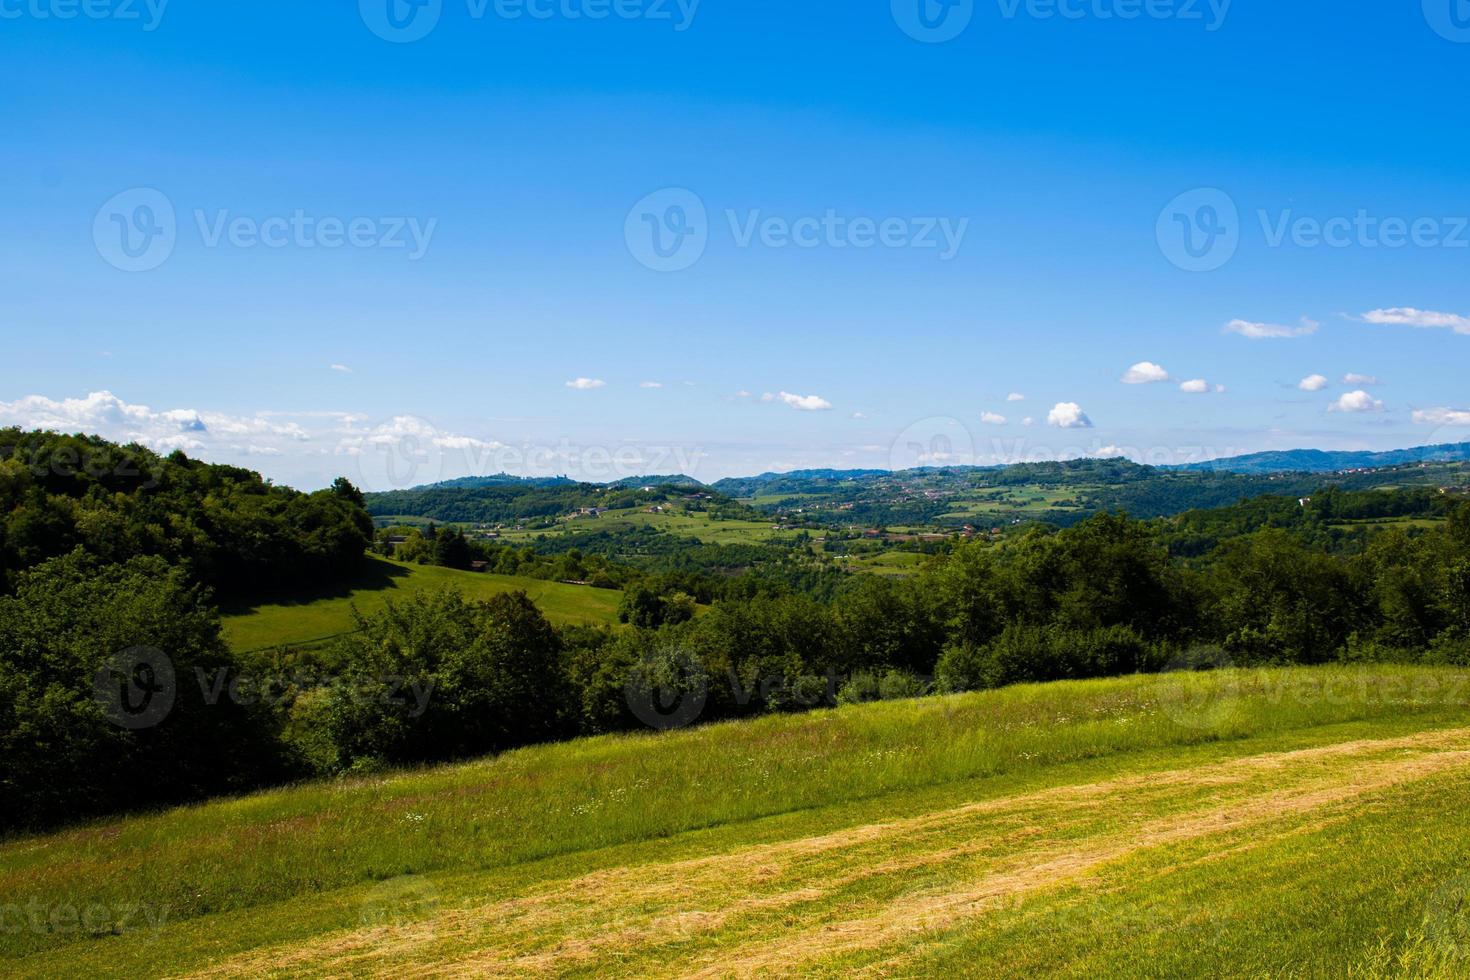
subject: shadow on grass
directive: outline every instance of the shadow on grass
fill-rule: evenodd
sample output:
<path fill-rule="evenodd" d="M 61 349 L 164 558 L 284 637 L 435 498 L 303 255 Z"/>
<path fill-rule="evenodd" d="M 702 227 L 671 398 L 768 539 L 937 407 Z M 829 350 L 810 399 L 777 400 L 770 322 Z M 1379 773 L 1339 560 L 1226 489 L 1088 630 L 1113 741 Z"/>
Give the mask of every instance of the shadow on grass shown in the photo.
<path fill-rule="evenodd" d="M 397 587 L 397 580 L 410 576 L 410 568 L 384 559 L 365 557 L 361 569 L 353 576 L 333 582 L 275 590 L 263 589 L 249 598 L 231 600 L 220 605 L 220 611 L 223 616 L 236 616 L 252 613 L 267 605 L 295 606 L 306 605 L 323 600 L 347 598 L 358 591 L 377 591 Z"/>

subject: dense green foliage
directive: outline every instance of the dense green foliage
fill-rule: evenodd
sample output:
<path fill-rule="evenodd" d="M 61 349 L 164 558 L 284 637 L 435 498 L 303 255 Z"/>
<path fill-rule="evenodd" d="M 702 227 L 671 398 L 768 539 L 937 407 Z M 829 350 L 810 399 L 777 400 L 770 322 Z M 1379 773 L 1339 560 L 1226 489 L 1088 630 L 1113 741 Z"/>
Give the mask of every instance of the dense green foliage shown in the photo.
<path fill-rule="evenodd" d="M 187 568 L 193 579 L 227 596 L 334 580 L 355 573 L 373 531 L 359 492 L 343 479 L 330 489 L 308 494 L 265 483 L 257 473 L 236 467 L 201 463 L 177 451 L 163 458 L 140 446 L 119 446 L 95 437 L 0 429 L 0 590 L 11 588 L 18 572 L 79 547 L 106 562 L 122 562 L 139 555 L 155 555 Z"/>
<path fill-rule="evenodd" d="M 556 482 L 520 481 L 485 485 L 438 484 L 427 487 L 371 494 L 367 499 L 368 511 L 375 517 L 412 515 L 448 523 L 471 524 L 504 524 L 543 518 L 553 518 L 582 508 L 616 511 L 676 501 L 698 508 L 708 507 L 732 518 L 752 516 L 750 510 L 732 501 L 712 496 L 696 485 L 623 483 L 606 485 Z"/>
<path fill-rule="evenodd" d="M 455 592 L 416 595 L 374 617 L 361 620 L 362 631 L 343 638 L 325 654 L 326 663 L 344 668 L 350 682 L 325 688 L 324 704 L 307 706 L 323 717 L 322 731 L 333 753 L 322 768 L 339 769 L 383 762 L 398 764 L 432 758 L 464 758 L 571 734 L 559 706 L 569 703 L 559 667 L 562 639 L 523 593 L 501 594 L 481 603 L 468 602 Z"/>
<path fill-rule="evenodd" d="M 18 575 L 16 595 L 0 598 L 0 798 L 5 799 L 3 826 L 47 824 L 142 805 L 178 801 L 255 785 L 284 771 L 261 713 L 226 698 L 211 704 L 200 694 L 201 687 L 232 667 L 232 659 L 220 639 L 218 617 L 181 573 L 154 556 L 107 566 L 79 550 Z M 129 707 L 166 711 L 166 723 L 150 723 L 156 715 L 141 714 L 136 722 L 98 695 L 103 685 L 133 685 L 132 663 L 125 659 L 135 650 L 158 701 L 142 690 Z M 123 676 L 111 676 L 113 666 L 122 667 Z"/>
<path fill-rule="evenodd" d="M 667 701 L 699 699 L 701 717 L 721 717 L 826 704 L 851 675 L 932 677 L 941 689 L 986 688 L 1024 681 L 1084 678 L 1164 669 L 1381 659 L 1470 664 L 1470 503 L 1460 503 L 1438 527 L 1383 529 L 1358 554 L 1334 554 L 1287 529 L 1268 527 L 1231 537 L 1191 564 L 1170 557 L 1165 529 L 1114 515 L 1099 515 L 1061 532 L 1041 528 L 1001 545 L 963 543 L 910 579 L 858 578 L 829 604 L 795 594 L 720 601 L 707 615 L 600 639 L 583 637 L 573 655 L 574 686 L 580 690 L 583 727 L 599 731 L 648 721 L 627 705 L 626 679 L 642 670 Z"/>

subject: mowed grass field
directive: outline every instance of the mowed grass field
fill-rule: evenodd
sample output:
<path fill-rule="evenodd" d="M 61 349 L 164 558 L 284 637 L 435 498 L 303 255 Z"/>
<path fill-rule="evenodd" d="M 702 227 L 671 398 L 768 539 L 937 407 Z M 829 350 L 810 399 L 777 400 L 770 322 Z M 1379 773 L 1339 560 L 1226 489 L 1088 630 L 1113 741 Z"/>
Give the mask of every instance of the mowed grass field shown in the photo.
<path fill-rule="evenodd" d="M 1470 671 L 1334 667 L 1173 675 L 1021 687 L 531 748 L 470 764 L 309 785 L 0 843 L 1 973 L 8 975 L 758 976 L 762 975 L 1163 976 L 1462 976 L 1470 962 Z"/>
<path fill-rule="evenodd" d="M 248 608 L 226 609 L 222 618 L 225 639 L 235 651 L 253 651 L 279 645 L 310 645 L 354 629 L 353 606 L 366 615 L 381 609 L 387 602 L 418 590 L 457 589 L 472 599 L 510 591 L 525 591 L 551 622 L 560 624 L 593 623 L 615 623 L 621 592 L 527 578 L 461 571 L 434 566 L 409 565 L 369 555 L 366 571 L 356 586 L 300 601 L 259 604 Z"/>

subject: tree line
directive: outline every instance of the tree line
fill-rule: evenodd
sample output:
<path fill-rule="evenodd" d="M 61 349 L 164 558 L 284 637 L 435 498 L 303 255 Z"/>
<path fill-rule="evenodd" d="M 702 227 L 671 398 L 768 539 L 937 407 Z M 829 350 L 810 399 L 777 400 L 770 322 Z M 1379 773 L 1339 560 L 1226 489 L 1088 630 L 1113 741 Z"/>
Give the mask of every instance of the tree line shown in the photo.
<path fill-rule="evenodd" d="M 192 578 L 224 597 L 251 595 L 260 591 L 343 580 L 357 572 L 373 531 L 362 494 L 346 480 L 312 494 L 270 484 L 250 469 L 199 462 L 178 451 L 162 456 L 138 445 L 121 446 L 96 437 L 10 429 L 0 430 L 0 591 L 10 591 L 19 572 L 79 548 L 110 564 L 149 554 L 187 569 Z"/>

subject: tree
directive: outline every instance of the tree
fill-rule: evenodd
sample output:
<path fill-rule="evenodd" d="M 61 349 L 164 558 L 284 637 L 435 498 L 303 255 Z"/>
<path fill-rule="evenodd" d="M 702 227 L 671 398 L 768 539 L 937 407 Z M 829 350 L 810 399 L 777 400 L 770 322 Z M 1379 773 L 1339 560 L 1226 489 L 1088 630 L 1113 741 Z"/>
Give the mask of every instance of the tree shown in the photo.
<path fill-rule="evenodd" d="M 332 482 L 331 489 L 333 495 L 345 500 L 360 508 L 366 509 L 366 499 L 361 490 L 345 477 L 338 477 Z"/>
<path fill-rule="evenodd" d="M 447 527 L 440 530 L 433 542 L 435 563 L 448 568 L 465 570 L 470 568 L 474 553 L 463 533 L 456 529 Z"/>
<path fill-rule="evenodd" d="M 0 793 L 6 801 L 2 824 L 38 826 L 121 809 L 177 802 L 256 785 L 283 772 L 264 717 L 225 696 L 211 701 L 203 694 L 217 679 L 229 677 L 234 664 L 221 640 L 218 616 L 182 571 L 155 557 L 138 557 L 120 565 L 103 563 L 79 550 L 20 574 L 15 596 L 0 599 Z"/>
<path fill-rule="evenodd" d="M 891 667 L 922 674 L 931 673 L 943 647 L 944 633 L 938 610 L 925 583 L 910 581 L 898 582 L 876 576 L 864 576 L 834 604 L 843 654 L 839 668 L 845 671 L 868 670 Z"/>
<path fill-rule="evenodd" d="M 372 617 L 359 619 L 360 632 L 339 640 L 328 657 L 349 676 L 333 690 L 327 726 L 342 769 L 371 760 L 396 763 L 463 758 L 567 735 L 571 700 L 561 659 L 561 638 L 523 592 L 501 594 L 482 602 L 470 602 L 454 590 L 434 593 L 416 593 Z"/>

